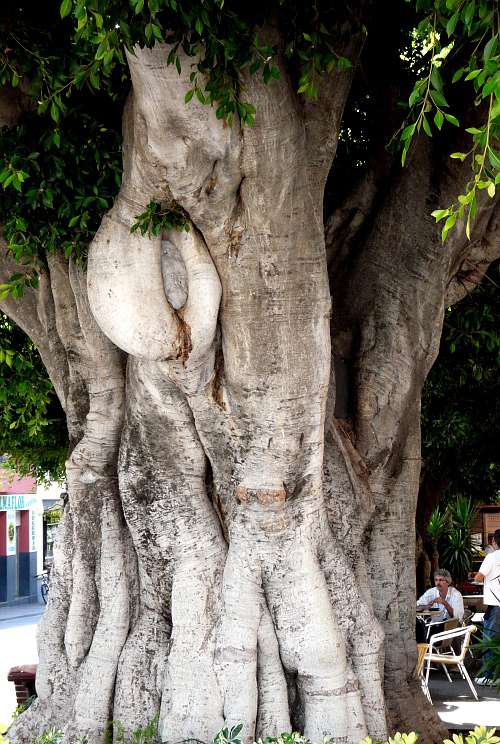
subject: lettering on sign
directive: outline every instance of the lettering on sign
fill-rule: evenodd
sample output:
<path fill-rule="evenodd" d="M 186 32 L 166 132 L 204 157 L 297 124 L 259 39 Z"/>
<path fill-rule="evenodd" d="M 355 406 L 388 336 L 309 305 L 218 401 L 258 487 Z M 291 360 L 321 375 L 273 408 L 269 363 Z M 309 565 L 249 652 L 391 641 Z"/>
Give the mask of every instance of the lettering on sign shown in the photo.
<path fill-rule="evenodd" d="M 25 495 L 20 495 L 15 494 L 11 495 L 6 495 L 0 496 L 0 511 L 21 510 L 25 509 Z"/>
<path fill-rule="evenodd" d="M 36 552 L 36 510 L 30 510 L 30 552 Z"/>

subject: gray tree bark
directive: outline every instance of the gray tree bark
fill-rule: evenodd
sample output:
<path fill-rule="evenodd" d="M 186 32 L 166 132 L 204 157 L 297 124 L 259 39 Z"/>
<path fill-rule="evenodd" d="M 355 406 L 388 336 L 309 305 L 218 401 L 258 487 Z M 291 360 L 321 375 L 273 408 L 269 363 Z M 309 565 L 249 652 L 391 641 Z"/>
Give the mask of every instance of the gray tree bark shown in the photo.
<path fill-rule="evenodd" d="M 182 75 L 166 65 L 169 48 L 159 45 L 128 57 L 134 87 L 124 114 L 124 176 L 121 192 L 90 247 L 87 276 L 64 258 L 50 256 L 39 293 L 0 306 L 29 333 L 40 350 L 68 417 L 71 447 L 67 470 L 69 498 L 58 533 L 49 603 L 39 630 L 38 699 L 8 732 L 13 744 L 25 744 L 52 725 L 100 744 L 108 720 L 120 720 L 128 735 L 158 713 L 162 741 L 211 740 L 222 726 L 242 723 L 244 742 L 298 728 L 310 738 L 356 743 L 366 735 L 382 739 L 396 730 L 417 730 L 424 741 L 441 741 L 445 731 L 415 679 L 415 516 L 420 468 L 419 405 L 421 387 L 437 353 L 445 304 L 461 262 L 475 260 L 460 229 L 443 249 L 431 213 L 434 202 L 447 201 L 462 173 L 444 166 L 438 188 L 433 180 L 437 154 L 427 142 L 418 142 L 403 173 L 379 154 L 363 180 L 333 214 L 324 233 L 323 188 L 333 158 L 352 71 L 333 71 L 316 101 L 301 102 L 282 63 L 279 86 L 266 87 L 256 76 L 243 82 L 259 113 L 254 128 L 223 125 L 209 106 L 184 105 L 190 61 L 182 58 Z M 152 238 L 129 229 L 151 198 L 165 205 L 180 204 L 189 216 L 190 232 L 166 231 Z M 483 264 L 497 255 L 495 199 L 479 207 L 473 242 L 483 245 Z M 361 41 L 352 38 L 349 57 L 360 55 Z"/>

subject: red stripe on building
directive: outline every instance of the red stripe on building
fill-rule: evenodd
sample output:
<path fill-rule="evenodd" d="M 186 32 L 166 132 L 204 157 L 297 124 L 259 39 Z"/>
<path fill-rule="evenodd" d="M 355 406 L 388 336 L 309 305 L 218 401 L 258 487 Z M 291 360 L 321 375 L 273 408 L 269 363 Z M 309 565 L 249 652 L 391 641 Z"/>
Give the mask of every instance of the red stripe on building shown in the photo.
<path fill-rule="evenodd" d="M 7 553 L 7 549 L 6 547 L 7 543 L 6 534 L 6 524 L 7 520 L 5 511 L 1 511 L 0 514 L 0 556 L 5 556 Z"/>
<path fill-rule="evenodd" d="M 19 545 L 18 549 L 19 553 L 29 553 L 30 539 L 30 522 L 29 517 L 30 513 L 29 510 L 24 510 L 20 512 L 21 516 L 20 525 L 18 535 Z"/>

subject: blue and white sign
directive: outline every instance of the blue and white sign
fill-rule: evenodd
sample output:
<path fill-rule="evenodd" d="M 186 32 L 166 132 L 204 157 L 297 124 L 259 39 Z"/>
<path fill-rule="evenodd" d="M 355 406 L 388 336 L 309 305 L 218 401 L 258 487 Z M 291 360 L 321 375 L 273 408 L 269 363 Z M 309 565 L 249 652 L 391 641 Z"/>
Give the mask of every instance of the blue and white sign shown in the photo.
<path fill-rule="evenodd" d="M 0 511 L 21 510 L 28 508 L 24 503 L 29 500 L 33 504 L 33 500 L 31 496 L 20 495 L 16 494 L 12 494 L 10 495 L 4 495 L 0 496 Z"/>

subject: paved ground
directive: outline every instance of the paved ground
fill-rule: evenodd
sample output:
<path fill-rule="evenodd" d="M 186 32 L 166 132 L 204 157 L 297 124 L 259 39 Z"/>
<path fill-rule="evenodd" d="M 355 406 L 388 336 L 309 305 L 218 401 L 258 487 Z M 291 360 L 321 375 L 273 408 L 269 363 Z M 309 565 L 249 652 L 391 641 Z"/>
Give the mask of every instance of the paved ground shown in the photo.
<path fill-rule="evenodd" d="M 500 693 L 496 692 L 496 688 L 475 685 L 479 700 L 475 701 L 468 684 L 459 674 L 453 673 L 451 685 L 442 671 L 431 671 L 429 679 L 429 687 L 433 702 L 441 718 L 450 730 L 464 730 L 468 732 L 476 725 L 484 724 L 488 727 L 496 727 L 500 729 Z M 477 664 L 467 669 L 473 681 L 478 665 Z"/>
<path fill-rule="evenodd" d="M 33 604 L 14 607 L 0 606 L 0 723 L 10 723 L 11 716 L 16 707 L 15 687 L 13 683 L 7 681 L 7 674 L 11 667 L 29 663 L 37 663 L 38 659 L 35 638 L 36 627 L 45 609 L 45 604 Z"/>
<path fill-rule="evenodd" d="M 11 715 L 16 706 L 14 684 L 7 681 L 7 673 L 12 666 L 28 663 L 36 663 L 38 659 L 35 640 L 36 626 L 45 608 L 44 604 L 13 607 L 0 607 L 0 722 L 9 723 Z M 429 682 L 430 690 L 434 705 L 442 719 L 450 729 L 467 731 L 478 724 L 485 724 L 489 727 L 500 727 L 500 694 L 490 687 L 475 686 L 480 700 L 475 701 L 467 683 L 458 674 L 453 674 L 451 685 L 442 671 L 431 671 Z M 474 666 L 468 670 L 473 679 L 475 669 Z"/>

